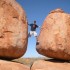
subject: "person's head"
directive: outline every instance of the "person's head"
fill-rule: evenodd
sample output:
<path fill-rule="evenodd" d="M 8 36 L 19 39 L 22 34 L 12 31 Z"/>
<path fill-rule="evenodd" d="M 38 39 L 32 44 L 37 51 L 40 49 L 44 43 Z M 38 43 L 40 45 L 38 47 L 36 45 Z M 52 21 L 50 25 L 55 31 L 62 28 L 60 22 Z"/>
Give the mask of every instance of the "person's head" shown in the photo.
<path fill-rule="evenodd" d="M 34 19 L 34 24 L 36 24 L 36 21 Z"/>

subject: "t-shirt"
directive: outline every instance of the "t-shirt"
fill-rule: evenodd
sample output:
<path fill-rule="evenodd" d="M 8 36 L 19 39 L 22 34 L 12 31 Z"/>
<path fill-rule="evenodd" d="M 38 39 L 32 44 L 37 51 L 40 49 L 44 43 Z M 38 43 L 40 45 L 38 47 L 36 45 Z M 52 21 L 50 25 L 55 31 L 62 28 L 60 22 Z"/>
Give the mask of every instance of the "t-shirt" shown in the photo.
<path fill-rule="evenodd" d="M 38 25 L 34 24 L 29 24 L 31 27 L 31 31 L 36 31 L 36 28 L 38 28 Z"/>

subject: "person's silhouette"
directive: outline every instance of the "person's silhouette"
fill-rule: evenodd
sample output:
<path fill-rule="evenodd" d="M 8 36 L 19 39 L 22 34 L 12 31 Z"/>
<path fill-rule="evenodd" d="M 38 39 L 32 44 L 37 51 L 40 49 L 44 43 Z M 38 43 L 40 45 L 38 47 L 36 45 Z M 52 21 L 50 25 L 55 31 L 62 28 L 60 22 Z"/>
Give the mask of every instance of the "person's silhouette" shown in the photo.
<path fill-rule="evenodd" d="M 36 28 L 41 27 L 37 25 L 35 20 L 34 23 L 30 24 L 27 25 L 31 26 L 31 29 L 28 35 L 28 37 L 31 37 L 33 34 L 37 39 L 37 35 Z"/>

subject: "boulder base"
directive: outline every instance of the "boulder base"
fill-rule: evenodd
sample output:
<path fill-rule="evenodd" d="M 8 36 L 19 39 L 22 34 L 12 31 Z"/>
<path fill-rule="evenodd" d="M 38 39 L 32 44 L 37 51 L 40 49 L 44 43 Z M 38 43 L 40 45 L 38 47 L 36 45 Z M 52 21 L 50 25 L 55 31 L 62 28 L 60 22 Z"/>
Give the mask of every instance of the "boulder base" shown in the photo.
<path fill-rule="evenodd" d="M 53 62 L 41 60 L 37 60 L 39 61 L 34 62 L 31 68 L 31 70 L 70 70 L 70 63 L 65 63 L 57 62 Z"/>
<path fill-rule="evenodd" d="M 18 63 L 6 61 L 0 60 L 0 70 L 30 70 L 30 68 L 28 66 Z"/>

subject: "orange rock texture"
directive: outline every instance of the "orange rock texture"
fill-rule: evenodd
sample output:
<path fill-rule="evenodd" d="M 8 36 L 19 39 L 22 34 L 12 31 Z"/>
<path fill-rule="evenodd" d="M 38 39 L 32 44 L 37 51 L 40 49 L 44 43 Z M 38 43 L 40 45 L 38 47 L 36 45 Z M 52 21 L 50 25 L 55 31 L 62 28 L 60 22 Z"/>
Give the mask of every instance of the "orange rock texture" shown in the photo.
<path fill-rule="evenodd" d="M 49 15 L 48 15 L 44 21 L 44 23 L 43 24 L 39 35 L 38 38 L 39 43 L 36 48 L 39 53 L 45 56 L 47 56 L 53 58 L 65 60 L 70 60 L 70 14 L 65 13 L 62 9 L 56 9 L 52 11 L 51 11 Z"/>
<path fill-rule="evenodd" d="M 14 58 L 18 58 L 22 56 L 25 52 L 27 48 L 27 43 L 28 39 L 27 34 L 28 36 L 28 28 L 27 24 L 26 15 L 24 11 L 20 5 L 14 0 L 0 0 L 0 57 L 5 58 L 9 58 L 13 59 Z"/>
<path fill-rule="evenodd" d="M 37 60 L 39 61 L 35 61 L 32 66 L 31 69 L 32 70 L 70 70 L 70 63 L 66 63 L 58 62 L 54 62 L 41 60 Z"/>
<path fill-rule="evenodd" d="M 0 70 L 29 70 L 31 69 L 27 66 L 19 63 L 12 62 L 1 60 L 0 61 Z"/>

